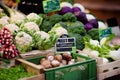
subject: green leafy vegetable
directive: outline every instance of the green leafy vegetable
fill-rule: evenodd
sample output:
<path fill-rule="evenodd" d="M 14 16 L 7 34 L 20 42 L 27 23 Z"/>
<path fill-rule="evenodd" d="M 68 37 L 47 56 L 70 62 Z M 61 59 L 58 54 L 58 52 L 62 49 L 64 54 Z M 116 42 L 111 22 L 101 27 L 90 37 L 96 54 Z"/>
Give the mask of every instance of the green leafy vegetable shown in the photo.
<path fill-rule="evenodd" d="M 19 66 L 8 68 L 4 68 L 0 69 L 0 80 L 17 80 L 21 78 L 28 77 L 32 76 L 34 74 L 27 73 L 25 69 L 22 65 L 17 65 Z"/>

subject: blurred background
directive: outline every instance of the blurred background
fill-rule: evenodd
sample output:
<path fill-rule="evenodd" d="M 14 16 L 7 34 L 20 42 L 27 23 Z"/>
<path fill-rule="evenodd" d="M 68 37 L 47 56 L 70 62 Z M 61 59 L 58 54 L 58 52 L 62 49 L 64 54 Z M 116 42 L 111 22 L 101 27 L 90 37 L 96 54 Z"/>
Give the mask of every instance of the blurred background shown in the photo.
<path fill-rule="evenodd" d="M 105 21 L 107 21 L 107 19 L 116 18 L 119 25 L 120 27 L 120 0 L 60 0 L 63 1 L 68 1 L 72 3 L 75 2 L 76 3 L 80 3 L 94 15 L 99 19 Z M 16 0 L 3 0 L 5 4 L 9 6 L 10 7 L 15 8 L 17 5 Z"/>
<path fill-rule="evenodd" d="M 91 14 L 93 14 L 99 19 L 106 21 L 107 19 L 114 18 L 114 17 L 118 19 L 117 20 L 119 24 L 120 27 L 120 0 L 75 0 L 75 2 L 79 2 L 80 3 L 86 8 L 89 10 L 91 10 L 89 11 L 93 13 Z"/>

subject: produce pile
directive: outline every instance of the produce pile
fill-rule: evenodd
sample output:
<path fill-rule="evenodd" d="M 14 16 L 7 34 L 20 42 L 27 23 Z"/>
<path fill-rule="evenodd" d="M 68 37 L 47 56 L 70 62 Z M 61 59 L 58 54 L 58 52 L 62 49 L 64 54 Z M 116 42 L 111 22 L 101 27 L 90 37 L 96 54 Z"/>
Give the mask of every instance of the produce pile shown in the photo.
<path fill-rule="evenodd" d="M 67 65 L 74 64 L 75 63 L 75 59 L 72 59 L 72 58 L 71 54 L 67 53 L 63 53 L 63 54 L 49 55 L 47 55 L 44 59 L 43 57 L 40 61 L 40 65 L 44 67 L 46 69 L 54 67 L 62 66 Z"/>
<path fill-rule="evenodd" d="M 8 29 L 4 28 L 0 30 L 0 44 L 3 52 L 2 53 L 2 57 L 6 59 L 16 58 L 14 57 L 18 56 L 19 52 L 14 44 L 13 39 L 13 37 Z"/>
<path fill-rule="evenodd" d="M 58 13 L 50 15 L 44 14 L 29 13 L 28 15 L 25 15 L 19 12 L 20 11 L 13 10 L 9 8 L 2 4 L 0 4 L 0 5 L 2 9 L 0 9 L 0 26 L 1 28 L 5 28 L 9 30 L 13 36 L 13 40 L 17 49 L 18 49 L 20 53 L 23 53 L 28 52 L 32 50 L 38 49 L 39 50 L 46 50 L 52 47 L 54 47 L 54 45 L 58 37 L 59 38 L 62 34 L 66 34 L 70 37 L 75 37 L 76 39 L 76 48 L 87 53 L 90 53 L 87 55 L 91 56 L 91 55 L 95 57 L 100 57 L 104 58 L 108 62 L 112 60 L 118 60 L 120 57 L 117 56 L 120 55 L 120 44 L 117 44 L 117 45 L 111 42 L 116 36 L 113 34 L 109 36 L 102 39 L 99 39 L 99 29 L 105 29 L 108 27 L 104 22 L 97 20 L 97 18 L 93 15 L 89 13 L 87 13 L 85 9 L 81 4 L 77 3 L 71 4 L 67 2 L 62 2 L 61 5 L 61 9 Z M 119 58 L 113 58 L 113 56 L 116 57 L 118 57 Z"/>

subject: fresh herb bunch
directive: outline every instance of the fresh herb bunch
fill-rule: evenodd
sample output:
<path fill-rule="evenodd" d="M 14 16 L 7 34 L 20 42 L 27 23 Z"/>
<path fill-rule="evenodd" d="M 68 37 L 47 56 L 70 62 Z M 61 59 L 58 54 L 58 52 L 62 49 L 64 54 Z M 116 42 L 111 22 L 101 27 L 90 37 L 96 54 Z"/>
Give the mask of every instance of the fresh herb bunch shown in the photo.
<path fill-rule="evenodd" d="M 8 68 L 4 68 L 0 69 L 0 80 L 17 80 L 21 78 L 32 76 L 34 74 L 27 73 L 25 69 L 22 65 L 17 65 L 19 66 Z"/>

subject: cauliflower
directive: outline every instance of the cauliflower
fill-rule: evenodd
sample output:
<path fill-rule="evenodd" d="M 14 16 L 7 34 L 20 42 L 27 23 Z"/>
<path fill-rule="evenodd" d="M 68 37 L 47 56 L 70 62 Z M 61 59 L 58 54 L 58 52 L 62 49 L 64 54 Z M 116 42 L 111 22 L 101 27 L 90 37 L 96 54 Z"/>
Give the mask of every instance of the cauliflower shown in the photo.
<path fill-rule="evenodd" d="M 18 33 L 15 37 L 15 41 L 16 45 L 20 52 L 26 52 L 31 50 L 32 49 L 33 39 L 30 35 L 26 33 L 21 31 L 22 32 L 18 32 Z"/>
<path fill-rule="evenodd" d="M 27 22 L 26 24 L 25 22 L 23 29 L 33 32 L 36 32 L 40 30 L 38 25 L 36 23 L 32 22 Z"/>
<path fill-rule="evenodd" d="M 35 13 L 31 13 L 26 16 L 28 18 L 26 19 L 32 20 L 39 19 L 39 16 Z"/>
<path fill-rule="evenodd" d="M 35 13 L 31 13 L 26 16 L 26 18 L 30 21 L 34 22 L 40 26 L 42 22 L 43 18 Z"/>
<path fill-rule="evenodd" d="M 14 24 L 9 24 L 5 25 L 5 29 L 6 27 L 12 34 L 17 31 L 18 32 L 20 30 L 18 26 Z"/>
<path fill-rule="evenodd" d="M 5 19 L 1 18 L 0 21 L 0 25 L 2 26 L 4 26 L 10 23 Z"/>
<path fill-rule="evenodd" d="M 34 32 L 34 36 L 35 46 L 34 47 L 40 50 L 46 50 L 54 46 L 55 43 L 57 38 L 55 35 L 50 35 L 47 33 L 43 31 L 39 31 L 35 33 Z"/>
<path fill-rule="evenodd" d="M 68 34 L 67 30 L 64 28 L 58 23 L 56 24 L 55 24 L 53 28 L 52 28 L 50 32 L 49 30 L 49 34 L 55 34 L 60 37 L 62 34 Z"/>
<path fill-rule="evenodd" d="M 49 39 L 50 35 L 47 33 L 43 31 L 39 31 L 34 34 L 36 35 L 40 35 L 41 39 Z"/>
<path fill-rule="evenodd" d="M 10 17 L 10 23 L 14 23 L 19 25 L 20 24 L 24 21 L 25 17 L 23 14 L 17 13 L 16 14 Z"/>
<path fill-rule="evenodd" d="M 64 34 L 68 34 L 66 29 L 62 28 L 64 27 L 60 27 L 56 29 L 56 35 L 62 36 L 60 35 Z"/>
<path fill-rule="evenodd" d="M 4 16 L 0 19 L 4 19 L 8 21 L 9 19 L 9 17 L 8 16 Z"/>
<path fill-rule="evenodd" d="M 50 35 L 47 33 L 43 31 L 38 31 L 34 33 L 34 41 L 36 42 L 35 47 L 36 48 L 40 49 L 41 47 L 40 48 L 41 44 L 44 44 L 44 41 L 49 41 Z M 46 46 L 46 43 L 45 44 Z"/>

